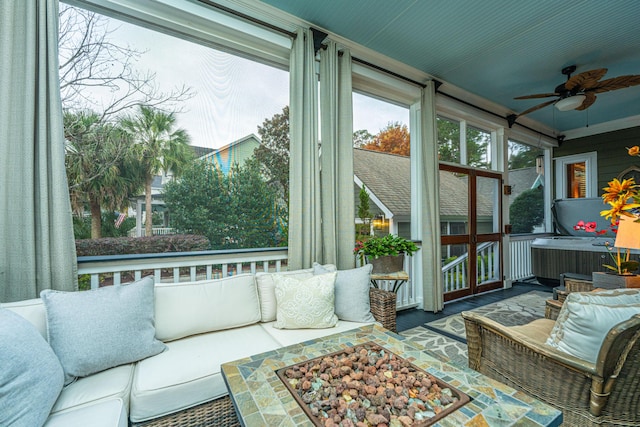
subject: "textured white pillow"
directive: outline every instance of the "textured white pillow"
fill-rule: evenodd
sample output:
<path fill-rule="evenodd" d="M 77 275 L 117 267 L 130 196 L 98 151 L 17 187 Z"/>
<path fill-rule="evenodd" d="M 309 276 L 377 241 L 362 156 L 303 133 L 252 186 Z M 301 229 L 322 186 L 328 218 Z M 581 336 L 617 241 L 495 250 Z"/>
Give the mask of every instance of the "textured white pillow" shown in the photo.
<path fill-rule="evenodd" d="M 555 324 L 546 343 L 551 346 L 588 362 L 595 363 L 601 346 L 609 330 L 619 323 L 626 320 L 640 312 L 640 290 L 632 289 L 615 289 L 610 291 L 592 292 L 575 292 L 568 295 L 559 314 Z"/>
<path fill-rule="evenodd" d="M 157 284 L 155 291 L 155 320 L 156 338 L 165 342 L 197 334 L 243 326 L 259 322 L 261 317 L 255 279 L 253 274 L 242 274 L 220 279 L 172 284 Z"/>
<path fill-rule="evenodd" d="M 275 274 L 273 278 L 275 283 L 275 293 L 277 304 L 277 315 L 274 327 L 281 329 L 317 329 L 334 327 L 337 323 L 338 319 L 334 311 L 334 293 L 336 272 L 326 274 L 317 275 L 307 279 L 300 280 L 293 277 Z"/>
<path fill-rule="evenodd" d="M 304 279 L 313 277 L 313 268 L 304 269 L 274 273 L 258 272 L 255 277 L 259 295 L 261 315 L 261 322 L 271 322 L 276 320 L 277 308 L 275 293 L 275 283 L 273 277 L 276 274 L 282 275 L 299 279 Z M 321 266 L 331 272 L 337 271 L 335 265 L 329 264 Z"/>
<path fill-rule="evenodd" d="M 373 265 L 369 264 L 362 267 L 346 270 L 338 270 L 335 285 L 335 312 L 339 319 L 341 320 L 365 323 L 374 323 L 375 319 L 371 313 L 370 300 L 370 278 Z M 314 274 L 325 274 L 330 272 L 320 265 L 314 262 Z"/>

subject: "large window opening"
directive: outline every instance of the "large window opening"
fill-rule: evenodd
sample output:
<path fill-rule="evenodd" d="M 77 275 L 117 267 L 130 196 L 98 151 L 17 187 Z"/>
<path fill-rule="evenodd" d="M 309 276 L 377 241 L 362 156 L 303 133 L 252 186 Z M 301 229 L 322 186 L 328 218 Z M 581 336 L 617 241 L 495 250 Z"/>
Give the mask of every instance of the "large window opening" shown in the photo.
<path fill-rule="evenodd" d="M 354 93 L 353 98 L 354 154 L 354 192 L 357 240 L 362 240 L 374 235 L 394 234 L 410 239 L 411 194 L 409 109 L 395 104 L 365 95 Z"/>
<path fill-rule="evenodd" d="M 512 227 L 512 233 L 516 234 L 541 232 L 545 232 L 545 198 L 544 161 L 544 149 L 538 148 L 522 143 L 509 140 L 508 145 L 508 180 L 511 190 L 507 200 L 509 204 L 509 222 Z"/>
<path fill-rule="evenodd" d="M 60 77 L 67 145 L 66 162 L 73 208 L 75 239 L 166 234 L 184 234 L 200 236 L 186 241 L 178 250 L 257 248 L 287 246 L 288 199 L 289 77 L 288 72 L 245 55 L 241 57 L 178 37 L 86 10 L 60 4 Z"/>

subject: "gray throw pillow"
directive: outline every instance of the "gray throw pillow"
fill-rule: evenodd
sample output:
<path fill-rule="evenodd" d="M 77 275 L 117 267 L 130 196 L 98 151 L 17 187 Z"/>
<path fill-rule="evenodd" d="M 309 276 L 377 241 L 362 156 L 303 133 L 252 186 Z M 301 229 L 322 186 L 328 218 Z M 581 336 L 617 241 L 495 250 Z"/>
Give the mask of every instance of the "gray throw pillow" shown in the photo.
<path fill-rule="evenodd" d="M 64 377 L 62 368 L 58 359 L 51 348 L 34 326 L 19 315 L 9 310 L 0 308 L 0 426 L 25 427 L 42 426 L 45 422 L 62 389 Z"/>
<path fill-rule="evenodd" d="M 65 384 L 72 382 L 75 377 L 83 377 L 106 369 L 140 360 L 160 353 L 168 347 L 155 338 L 154 311 L 154 284 L 152 276 L 130 284 L 111 286 L 89 291 L 65 292 L 45 290 L 40 293 L 45 306 L 47 315 L 48 339 L 51 346 L 60 360 L 65 373 Z"/>
<path fill-rule="evenodd" d="M 335 312 L 340 320 L 367 323 L 372 323 L 376 321 L 370 310 L 370 299 L 369 295 L 370 281 L 370 277 L 373 265 L 368 264 L 362 267 L 348 270 L 338 270 L 335 286 Z M 313 263 L 314 274 L 325 274 L 329 272 L 321 264 Z"/>

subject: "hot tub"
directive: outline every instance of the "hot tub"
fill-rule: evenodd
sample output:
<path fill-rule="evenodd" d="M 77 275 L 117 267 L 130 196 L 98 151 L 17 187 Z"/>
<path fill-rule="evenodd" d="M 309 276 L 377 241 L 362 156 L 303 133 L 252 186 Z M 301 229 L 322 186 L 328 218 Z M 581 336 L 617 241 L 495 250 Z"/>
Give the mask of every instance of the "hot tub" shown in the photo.
<path fill-rule="evenodd" d="M 602 230 L 609 229 L 610 222 L 600 216 L 600 211 L 606 208 L 601 198 L 588 198 L 584 199 L 563 199 L 555 200 L 552 209 L 557 236 L 536 238 L 532 243 L 532 270 L 537 279 L 541 283 L 554 286 L 559 283 L 561 274 L 573 274 L 589 276 L 595 271 L 608 271 L 602 264 L 612 265 L 611 253 L 615 254 L 616 250 L 613 246 L 615 239 L 615 234 L 609 231 L 606 235 L 598 237 L 593 233 L 588 233 L 582 230 L 574 230 L 573 226 L 581 220 L 586 222 L 591 221 L 597 222 L 597 229 Z M 631 253 L 638 254 L 638 250 Z"/>

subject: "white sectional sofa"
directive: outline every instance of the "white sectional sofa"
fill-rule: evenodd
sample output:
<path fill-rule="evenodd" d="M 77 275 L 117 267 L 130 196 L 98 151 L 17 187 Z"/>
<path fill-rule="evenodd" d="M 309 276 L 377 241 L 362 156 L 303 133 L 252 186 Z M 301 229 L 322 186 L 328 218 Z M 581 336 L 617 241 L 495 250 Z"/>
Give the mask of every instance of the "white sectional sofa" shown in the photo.
<path fill-rule="evenodd" d="M 45 291 L 40 299 L 5 304 L 1 306 L 28 320 L 49 343 L 63 367 L 67 385 L 60 391 L 46 420 L 45 426 L 122 426 L 153 423 L 161 418 L 227 396 L 227 390 L 220 372 L 221 364 L 262 352 L 359 327 L 376 321 L 369 311 L 368 295 L 370 266 L 343 272 L 325 274 L 327 267 L 316 266 L 316 277 L 312 268 L 293 272 L 246 274 L 215 280 L 173 284 L 154 284 L 150 277 L 133 284 L 120 286 L 121 291 L 146 286 L 152 292 L 151 323 L 153 336 L 148 336 L 148 318 L 127 318 L 128 313 L 148 310 L 149 303 L 127 306 L 136 294 L 124 298 L 116 288 L 73 293 Z M 335 309 L 323 318 L 336 326 L 324 327 L 291 328 L 282 322 L 285 316 L 277 305 L 286 295 L 276 295 L 284 283 L 306 286 L 315 280 L 327 282 L 333 280 Z M 100 364 L 87 369 L 99 371 L 80 377 L 72 364 L 83 357 L 107 360 L 106 364 L 119 364 L 102 370 Z M 128 350 L 114 350 L 115 356 L 107 354 L 122 343 L 135 351 L 150 347 L 153 354 L 148 357 L 132 356 L 136 360 L 121 365 L 118 360 Z M 98 299 L 92 302 L 86 295 L 99 295 Z M 93 347 L 83 356 L 83 346 Z M 56 298 L 66 298 L 59 307 Z M 106 339 L 102 331 L 116 327 L 116 331 L 106 331 Z M 67 301 L 71 296 L 82 299 Z M 304 322 L 307 312 L 302 308 Z M 62 344 L 71 348 L 59 349 Z M 99 317 L 108 317 L 103 323 Z"/>

